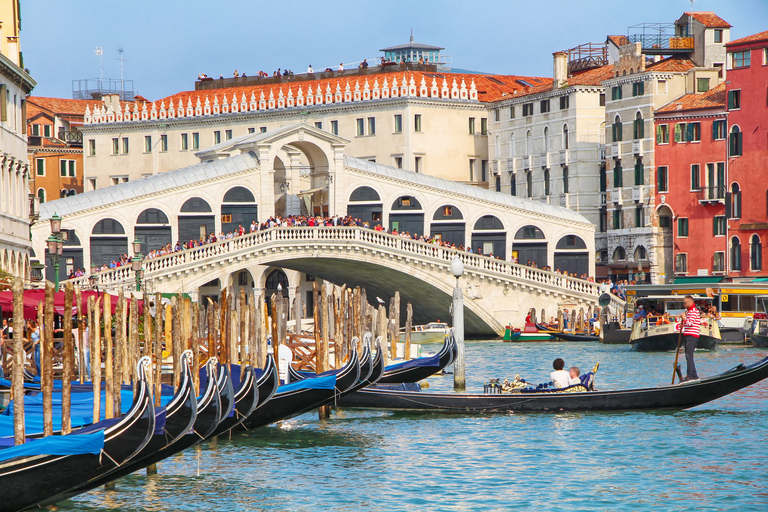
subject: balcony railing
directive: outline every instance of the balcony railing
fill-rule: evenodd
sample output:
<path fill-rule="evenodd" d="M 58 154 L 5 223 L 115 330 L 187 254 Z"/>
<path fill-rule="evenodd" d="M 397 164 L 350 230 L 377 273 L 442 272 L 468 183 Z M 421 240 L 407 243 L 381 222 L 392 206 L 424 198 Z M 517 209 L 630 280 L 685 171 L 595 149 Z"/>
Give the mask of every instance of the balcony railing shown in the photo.
<path fill-rule="evenodd" d="M 690 52 L 694 47 L 694 37 L 682 37 L 675 32 L 676 28 L 674 24 L 648 23 L 644 23 L 629 27 L 628 39 L 630 43 L 640 43 L 644 54 L 668 55 L 676 53 L 683 53 Z"/>
<path fill-rule="evenodd" d="M 696 192 L 699 203 L 724 203 L 725 195 L 726 192 L 725 185 L 717 185 L 719 186 L 703 187 Z"/>
<path fill-rule="evenodd" d="M 76 145 L 83 145 L 83 136 L 82 132 L 78 131 L 60 131 L 59 134 L 59 139 L 69 144 Z"/>

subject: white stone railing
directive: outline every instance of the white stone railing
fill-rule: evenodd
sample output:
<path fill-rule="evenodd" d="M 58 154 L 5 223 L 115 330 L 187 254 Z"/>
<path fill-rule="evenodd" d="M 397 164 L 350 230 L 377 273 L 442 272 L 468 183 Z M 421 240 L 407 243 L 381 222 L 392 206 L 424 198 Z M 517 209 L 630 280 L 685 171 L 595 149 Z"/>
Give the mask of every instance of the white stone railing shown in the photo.
<path fill-rule="evenodd" d="M 145 279 L 150 279 L 182 266 L 197 262 L 202 263 L 209 262 L 221 256 L 241 252 L 268 244 L 279 244 L 293 245 L 298 242 L 335 242 L 344 241 L 363 246 L 368 245 L 391 252 L 398 252 L 442 261 L 448 264 L 458 256 L 463 262 L 466 268 L 479 270 L 525 282 L 538 287 L 549 287 L 572 293 L 599 297 L 601 287 L 598 283 L 488 257 L 453 249 L 360 227 L 335 227 L 317 226 L 313 227 L 282 227 L 272 228 L 150 259 L 144 259 Z M 128 265 L 95 273 L 96 281 L 101 290 L 135 281 L 135 274 Z M 89 280 L 88 275 L 69 280 L 75 284 L 87 287 Z"/>

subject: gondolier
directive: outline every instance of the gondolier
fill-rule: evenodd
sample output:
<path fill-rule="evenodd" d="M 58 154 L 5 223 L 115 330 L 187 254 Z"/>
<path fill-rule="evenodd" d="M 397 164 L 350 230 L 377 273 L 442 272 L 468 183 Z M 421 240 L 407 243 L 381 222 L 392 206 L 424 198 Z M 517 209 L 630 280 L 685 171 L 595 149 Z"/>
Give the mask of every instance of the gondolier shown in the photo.
<path fill-rule="evenodd" d="M 684 305 L 686 309 L 683 314 L 683 321 L 682 325 L 687 369 L 687 374 L 684 381 L 696 380 L 699 378 L 696 371 L 694 360 L 694 354 L 700 334 L 701 322 L 701 317 L 698 309 L 692 296 L 688 295 L 684 299 Z"/>

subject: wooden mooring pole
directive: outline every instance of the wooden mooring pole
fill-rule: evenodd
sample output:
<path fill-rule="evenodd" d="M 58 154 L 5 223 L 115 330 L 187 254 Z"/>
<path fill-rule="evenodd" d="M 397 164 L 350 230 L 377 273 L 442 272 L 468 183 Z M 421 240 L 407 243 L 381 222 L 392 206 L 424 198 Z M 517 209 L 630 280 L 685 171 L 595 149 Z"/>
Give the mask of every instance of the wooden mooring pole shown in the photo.
<path fill-rule="evenodd" d="M 24 392 L 24 375 L 23 370 L 25 362 L 24 341 L 23 333 L 25 332 L 24 315 L 23 279 L 19 277 L 14 280 L 12 288 L 13 294 L 13 325 L 15 334 L 13 338 L 12 395 L 14 402 L 14 413 L 13 420 L 15 445 L 25 444 Z"/>

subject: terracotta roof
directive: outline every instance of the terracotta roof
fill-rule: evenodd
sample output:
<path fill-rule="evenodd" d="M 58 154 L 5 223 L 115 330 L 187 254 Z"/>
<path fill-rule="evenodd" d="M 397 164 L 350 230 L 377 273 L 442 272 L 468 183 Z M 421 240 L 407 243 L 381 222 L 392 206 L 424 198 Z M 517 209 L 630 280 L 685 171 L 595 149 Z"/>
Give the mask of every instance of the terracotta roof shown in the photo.
<path fill-rule="evenodd" d="M 695 67 L 695 64 L 690 59 L 673 56 L 662 60 L 658 62 L 652 63 L 646 66 L 646 71 L 656 71 L 679 72 L 686 72 Z"/>
<path fill-rule="evenodd" d="M 56 115 L 76 115 L 80 116 L 84 115 L 87 106 L 93 109 L 94 107 L 103 105 L 103 102 L 98 100 L 78 100 L 61 98 L 41 97 L 30 96 L 27 100 L 27 114 L 29 118 L 32 111 L 36 113 L 43 111 Z"/>
<path fill-rule="evenodd" d="M 655 113 L 673 113 L 683 111 L 720 108 L 725 109 L 726 101 L 726 85 L 723 83 L 704 93 L 696 94 L 687 94 L 657 109 Z"/>
<path fill-rule="evenodd" d="M 751 43 L 768 41 L 768 31 L 765 31 L 751 35 L 734 40 L 733 40 L 728 43 L 726 43 L 726 47 L 729 47 L 737 45 Z"/>
<path fill-rule="evenodd" d="M 607 40 L 611 42 L 618 47 L 626 45 L 630 43 L 630 42 L 627 36 L 621 35 L 609 35 L 608 37 L 607 35 Z"/>
<path fill-rule="evenodd" d="M 684 16 L 691 16 L 695 20 L 710 28 L 731 28 L 730 24 L 718 16 L 712 11 L 700 11 L 696 12 L 684 12 Z"/>
<path fill-rule="evenodd" d="M 460 88 L 463 80 L 468 90 L 474 80 L 480 102 L 491 102 L 524 91 L 527 83 L 534 87 L 544 84 L 551 84 L 551 78 L 504 75 L 491 75 L 436 72 L 406 71 L 371 75 L 323 79 L 275 84 L 255 85 L 196 91 L 183 91 L 155 101 L 155 105 L 159 108 L 162 101 L 169 108 L 171 99 L 176 107 L 181 100 L 185 107 L 190 99 L 195 107 L 197 99 L 204 105 L 206 98 L 213 104 L 216 97 L 222 103 L 225 95 L 230 104 L 233 96 L 240 100 L 244 94 L 248 102 L 253 94 L 258 102 L 262 93 L 268 101 L 271 92 L 276 100 L 281 90 L 286 98 L 290 90 L 295 98 L 300 87 L 305 96 L 309 88 L 316 94 L 318 86 L 324 95 L 329 85 L 334 95 L 338 84 L 343 94 L 348 84 L 353 94 L 357 83 L 363 90 L 366 80 L 371 90 L 376 80 L 381 88 L 385 78 L 390 88 L 394 79 L 401 85 L 404 76 L 410 82 L 412 77 L 418 91 L 421 86 L 422 77 L 430 90 L 434 78 L 438 88 L 442 88 L 444 78 L 451 89 L 454 79 Z"/>
<path fill-rule="evenodd" d="M 573 75 L 567 81 L 569 86 L 582 85 L 591 85 L 598 86 L 602 84 L 602 81 L 609 79 L 613 77 L 613 64 L 580 72 Z"/>

